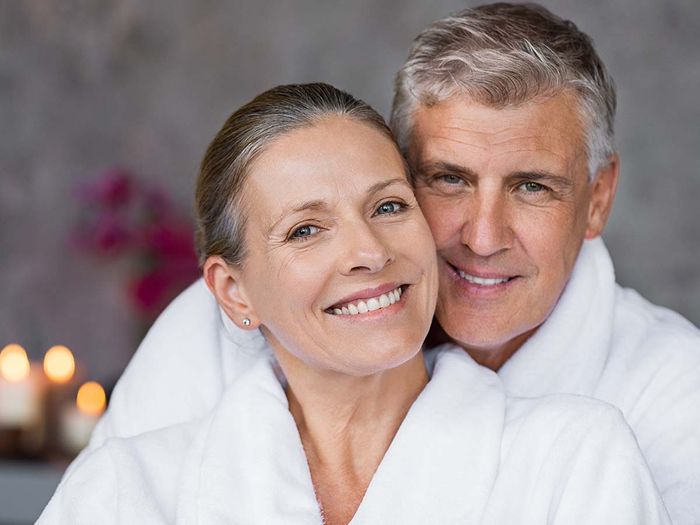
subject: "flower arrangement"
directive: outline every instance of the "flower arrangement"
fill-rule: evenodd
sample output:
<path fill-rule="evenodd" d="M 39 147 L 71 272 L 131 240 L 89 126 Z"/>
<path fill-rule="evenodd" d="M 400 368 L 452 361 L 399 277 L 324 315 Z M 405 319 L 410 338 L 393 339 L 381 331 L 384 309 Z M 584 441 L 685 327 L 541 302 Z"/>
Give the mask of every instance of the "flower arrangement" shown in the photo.
<path fill-rule="evenodd" d="M 199 276 L 198 263 L 194 246 L 194 230 L 191 220 L 177 210 L 165 192 L 156 187 L 139 183 L 130 171 L 120 168 L 111 168 L 102 172 L 93 180 L 78 187 L 76 194 L 80 206 L 80 215 L 71 236 L 73 245 L 82 251 L 107 260 L 128 259 L 133 272 L 127 279 L 126 288 L 129 300 L 141 322 L 147 327 L 172 299 Z"/>

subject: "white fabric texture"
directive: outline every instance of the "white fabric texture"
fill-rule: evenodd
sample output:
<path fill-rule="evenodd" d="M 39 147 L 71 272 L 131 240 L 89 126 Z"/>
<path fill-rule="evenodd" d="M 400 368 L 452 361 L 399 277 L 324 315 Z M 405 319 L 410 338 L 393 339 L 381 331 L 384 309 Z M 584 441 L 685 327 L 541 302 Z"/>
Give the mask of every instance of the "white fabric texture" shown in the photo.
<path fill-rule="evenodd" d="M 510 395 L 529 397 L 558 393 L 580 394 L 604 400 L 620 408 L 634 431 L 674 522 L 678 525 L 700 524 L 700 332 L 687 321 L 672 311 L 652 305 L 635 292 L 616 286 L 612 262 L 602 240 L 596 239 L 584 243 L 570 280 L 550 317 L 498 372 Z M 111 436 L 129 436 L 198 417 L 210 410 L 220 397 L 224 387 L 249 368 L 258 354 L 267 350 L 259 331 L 241 331 L 223 315 L 203 282 L 199 280 L 174 301 L 154 325 L 119 382 L 110 401 L 110 407 L 93 435 L 91 447 L 98 445 Z"/>
<path fill-rule="evenodd" d="M 608 523 L 637 525 L 670 523 L 664 507 L 635 439 L 618 410 L 606 404 L 576 396 L 550 396 L 535 400 L 507 400 L 502 383 L 494 373 L 474 363 L 466 353 L 454 346 L 437 350 L 431 380 L 410 409 L 373 478 L 351 524 L 447 525 L 452 524 L 595 524 Z M 301 440 L 270 358 L 261 356 L 229 387 L 209 416 L 130 438 L 112 439 L 86 456 L 81 464 L 64 480 L 37 524 L 130 524 L 135 523 L 309 525 L 322 525 L 322 512 L 317 503 Z"/>

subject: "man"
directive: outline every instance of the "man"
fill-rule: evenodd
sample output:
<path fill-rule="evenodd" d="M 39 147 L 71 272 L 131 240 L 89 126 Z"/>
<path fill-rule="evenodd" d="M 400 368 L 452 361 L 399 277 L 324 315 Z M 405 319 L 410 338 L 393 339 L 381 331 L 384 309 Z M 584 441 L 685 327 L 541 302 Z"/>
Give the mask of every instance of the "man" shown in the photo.
<path fill-rule="evenodd" d="M 604 400 L 620 408 L 633 428 L 674 523 L 700 523 L 700 336 L 696 328 L 673 312 L 653 306 L 633 291 L 616 286 L 611 260 L 600 238 L 615 194 L 620 164 L 612 142 L 616 91 L 589 38 L 573 25 L 534 5 L 496 4 L 465 11 L 434 23 L 417 38 L 407 62 L 398 75 L 391 123 L 413 173 L 418 199 L 435 236 L 441 273 L 437 319 L 449 338 L 463 347 L 478 363 L 498 371 L 510 395 L 530 397 L 556 393 L 574 393 Z M 194 417 L 213 406 L 221 390 L 245 368 L 262 346 L 258 332 L 243 332 L 219 316 L 213 299 L 200 282 L 182 295 L 163 315 L 145 340 L 116 389 L 108 412 L 95 433 L 93 447 L 111 435 L 129 435 Z M 201 381 L 197 399 L 179 384 Z"/>

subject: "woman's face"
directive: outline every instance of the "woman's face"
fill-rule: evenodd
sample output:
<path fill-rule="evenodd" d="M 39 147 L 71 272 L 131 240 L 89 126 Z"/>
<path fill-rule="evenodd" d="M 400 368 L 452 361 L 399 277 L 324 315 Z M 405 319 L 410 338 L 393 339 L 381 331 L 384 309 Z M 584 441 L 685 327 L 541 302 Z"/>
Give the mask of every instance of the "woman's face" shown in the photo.
<path fill-rule="evenodd" d="M 360 376 L 399 366 L 417 353 L 429 327 L 435 307 L 437 288 L 436 254 L 433 238 L 406 179 L 403 161 L 391 140 L 369 125 L 333 115 L 311 126 L 289 132 L 270 144 L 252 164 L 242 195 L 248 222 L 245 237 L 247 256 L 238 274 L 238 285 L 271 344 L 277 351 L 286 351 L 311 367 Z"/>

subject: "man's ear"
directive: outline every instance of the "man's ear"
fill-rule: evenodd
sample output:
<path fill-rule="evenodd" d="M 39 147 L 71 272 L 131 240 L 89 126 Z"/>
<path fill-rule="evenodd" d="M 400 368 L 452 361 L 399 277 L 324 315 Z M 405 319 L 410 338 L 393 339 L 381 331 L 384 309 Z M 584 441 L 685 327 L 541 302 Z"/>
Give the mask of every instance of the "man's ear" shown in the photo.
<path fill-rule="evenodd" d="M 608 163 L 603 167 L 599 169 L 593 181 L 590 183 L 592 187 L 588 215 L 588 222 L 585 234 L 585 239 L 592 239 L 602 234 L 611 211 L 618 183 L 620 164 L 619 156 L 616 152 L 608 159 Z"/>
<path fill-rule="evenodd" d="M 244 285 L 241 279 L 241 271 L 228 265 L 221 256 L 211 256 L 206 261 L 203 268 L 203 274 L 205 282 L 221 307 L 232 321 L 241 329 L 256 329 L 259 325 L 259 321 L 246 293 Z"/>

